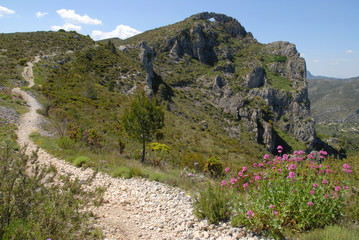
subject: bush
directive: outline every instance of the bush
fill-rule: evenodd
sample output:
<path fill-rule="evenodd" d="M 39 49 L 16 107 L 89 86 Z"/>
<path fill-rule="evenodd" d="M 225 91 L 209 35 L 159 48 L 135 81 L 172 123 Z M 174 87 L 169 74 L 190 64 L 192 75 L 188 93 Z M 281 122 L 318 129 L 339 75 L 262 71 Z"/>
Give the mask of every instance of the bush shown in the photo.
<path fill-rule="evenodd" d="M 68 137 L 61 137 L 57 140 L 57 144 L 60 148 L 65 149 L 69 149 L 73 148 L 73 146 L 75 143 L 76 142 Z"/>
<path fill-rule="evenodd" d="M 187 153 L 183 153 L 182 156 L 181 163 L 182 167 L 188 167 L 192 169 L 194 169 L 198 171 L 203 171 L 206 165 L 206 161 L 204 156 L 202 155 L 204 154 L 193 152 L 185 152 Z"/>
<path fill-rule="evenodd" d="M 117 167 L 109 174 L 113 177 L 123 177 L 127 179 L 127 178 L 131 178 L 132 177 L 132 173 L 130 169 L 126 167 Z"/>
<path fill-rule="evenodd" d="M 89 164 L 91 160 L 89 160 L 91 159 L 85 156 L 80 156 L 75 159 L 73 165 L 74 163 L 74 166 L 78 167 L 82 167 L 84 164 L 87 165 Z"/>
<path fill-rule="evenodd" d="M 221 189 L 220 187 L 212 184 L 208 184 L 207 188 L 199 192 L 199 197 L 194 198 L 194 214 L 198 217 L 202 219 L 207 219 L 211 223 L 217 224 L 221 221 L 225 221 L 229 220 L 231 208 L 230 210 L 230 202 L 231 198 L 229 194 Z"/>
<path fill-rule="evenodd" d="M 313 231 L 306 234 L 303 234 L 300 238 L 300 240 L 329 240 L 327 239 L 336 240 L 348 239 L 355 240 L 359 240 L 359 230 L 357 229 L 347 228 L 343 226 L 333 225 L 335 226 L 330 226 L 326 227 L 323 229 L 317 229 Z"/>
<path fill-rule="evenodd" d="M 27 59 L 23 58 L 18 60 L 18 64 L 21 66 L 26 66 L 27 64 Z"/>
<path fill-rule="evenodd" d="M 92 228 L 89 223 L 90 217 L 90 213 L 82 211 L 92 203 L 92 193 L 88 193 L 81 190 L 81 184 L 77 181 L 73 182 L 67 177 L 63 177 L 61 186 L 54 183 L 53 179 L 56 173 L 47 173 L 35 164 L 31 169 L 27 167 L 29 163 L 36 164 L 37 160 L 36 154 L 30 158 L 24 154 L 24 148 L 19 152 L 5 146 L 0 149 L 0 222 L 0 239 L 88 239 L 101 238 L 101 232 Z M 94 236 L 92 235 L 93 231 L 98 233 Z"/>
<path fill-rule="evenodd" d="M 207 162 L 205 166 L 205 172 L 209 172 L 212 177 L 217 177 L 222 176 L 223 172 L 223 165 L 219 160 L 217 156 L 210 158 Z"/>
<path fill-rule="evenodd" d="M 253 230 L 260 231 L 266 231 L 277 237 L 283 237 L 283 228 L 288 228 L 292 231 L 303 231 L 336 223 L 343 217 L 345 204 L 350 192 L 350 188 L 347 181 L 340 181 L 336 178 L 332 178 L 334 171 L 327 165 L 314 163 L 323 157 L 327 154 L 323 150 L 318 154 L 311 154 L 307 156 L 302 152 L 295 151 L 291 158 L 285 154 L 283 157 L 277 156 L 272 160 L 266 154 L 263 162 L 252 164 L 258 170 L 248 174 L 246 166 L 236 176 L 232 177 L 230 182 L 225 180 L 221 183 L 226 191 L 239 191 L 241 194 L 234 194 L 235 198 L 232 199 L 235 213 L 232 219 L 232 225 L 244 225 Z M 351 168 L 348 164 L 344 164 L 338 171 L 345 171 L 345 174 L 352 174 Z"/>

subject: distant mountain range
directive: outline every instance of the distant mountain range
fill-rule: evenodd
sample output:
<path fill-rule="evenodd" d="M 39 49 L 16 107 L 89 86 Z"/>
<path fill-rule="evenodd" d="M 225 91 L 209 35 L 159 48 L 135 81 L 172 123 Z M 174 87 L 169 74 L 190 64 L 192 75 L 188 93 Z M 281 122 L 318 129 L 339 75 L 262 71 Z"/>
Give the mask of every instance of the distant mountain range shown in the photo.
<path fill-rule="evenodd" d="M 314 76 L 307 70 L 307 76 L 309 96 L 311 103 L 311 112 L 314 118 L 318 122 L 323 122 L 327 123 L 332 122 L 344 123 L 353 122 L 359 122 L 359 77 L 343 79 L 333 78 L 321 76 Z"/>
<path fill-rule="evenodd" d="M 335 79 L 340 80 L 341 78 L 328 77 L 324 76 L 317 76 L 310 74 L 312 73 L 307 70 L 306 75 L 307 80 L 320 79 L 333 79 L 333 80 Z"/>

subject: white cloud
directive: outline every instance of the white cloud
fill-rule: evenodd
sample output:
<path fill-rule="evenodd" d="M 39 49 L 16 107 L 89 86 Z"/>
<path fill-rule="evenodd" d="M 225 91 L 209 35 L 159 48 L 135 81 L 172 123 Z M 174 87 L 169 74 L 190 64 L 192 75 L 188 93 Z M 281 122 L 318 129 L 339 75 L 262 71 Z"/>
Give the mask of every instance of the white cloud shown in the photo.
<path fill-rule="evenodd" d="M 141 32 L 135 29 L 128 26 L 124 25 L 121 24 L 116 27 L 116 29 L 110 32 L 106 32 L 98 31 L 96 30 L 92 32 L 92 36 L 95 40 L 99 40 L 104 39 L 117 37 L 121 39 L 125 39 L 141 33 Z"/>
<path fill-rule="evenodd" d="M 0 6 L 0 17 L 2 17 L 7 14 L 14 14 L 15 12 L 15 11 L 2 6 Z"/>
<path fill-rule="evenodd" d="M 353 50 L 346 50 L 346 53 L 349 54 L 353 53 Z"/>
<path fill-rule="evenodd" d="M 78 14 L 76 14 L 74 10 L 68 9 L 61 9 L 56 11 L 60 16 L 62 18 L 66 21 L 71 23 L 78 24 L 98 25 L 102 25 L 102 21 L 98 19 L 93 19 L 91 18 L 87 15 L 86 14 L 82 16 Z"/>
<path fill-rule="evenodd" d="M 66 23 L 68 24 L 64 24 L 63 26 L 56 26 L 58 25 L 51 26 L 51 30 L 57 31 L 61 29 L 63 29 L 67 31 L 73 30 L 75 31 L 79 31 L 83 28 L 80 26 L 69 23 Z"/>
<path fill-rule="evenodd" d="M 43 17 L 46 15 L 48 15 L 48 13 L 46 12 L 42 12 L 40 11 L 36 13 L 36 17 L 38 18 L 42 18 Z"/>
<path fill-rule="evenodd" d="M 312 61 L 315 63 L 318 63 L 320 61 L 316 59 Z"/>

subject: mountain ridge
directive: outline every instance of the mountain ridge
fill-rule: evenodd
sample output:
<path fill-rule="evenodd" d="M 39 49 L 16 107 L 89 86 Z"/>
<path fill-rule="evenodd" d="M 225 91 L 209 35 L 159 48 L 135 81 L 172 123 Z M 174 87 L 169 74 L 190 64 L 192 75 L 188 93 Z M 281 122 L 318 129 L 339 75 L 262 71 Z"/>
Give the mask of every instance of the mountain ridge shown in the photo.
<path fill-rule="evenodd" d="M 265 148 L 274 153 L 278 145 L 284 146 L 287 152 L 297 149 L 316 149 L 316 136 L 313 121 L 310 114 L 310 105 L 305 78 L 306 69 L 305 60 L 300 57 L 294 44 L 280 41 L 268 44 L 261 44 L 236 20 L 223 14 L 209 13 L 200 13 L 174 24 L 145 32 L 128 39 L 95 42 L 91 41 L 83 42 L 87 38 L 72 32 L 55 32 L 40 37 L 39 44 L 49 38 L 65 44 L 63 50 L 51 51 L 42 50 L 41 63 L 34 65 L 34 73 L 37 80 L 34 91 L 44 96 L 44 105 L 48 106 L 46 114 L 55 121 L 65 121 L 65 136 L 94 149 L 104 149 L 111 151 L 119 146 L 127 146 L 122 155 L 128 158 L 136 158 L 136 143 L 127 136 L 118 121 L 128 101 L 136 90 L 144 88 L 164 105 L 166 110 L 166 126 L 156 139 L 172 147 L 171 164 L 181 165 L 188 154 L 196 153 L 206 157 L 218 155 L 230 162 L 247 161 L 258 157 Z M 19 45 L 29 40 L 29 35 L 17 36 Z M 66 48 L 66 42 L 74 44 L 71 48 Z M 16 55 L 16 61 L 23 56 Z M 115 49 L 111 48 L 111 43 L 115 44 Z M 19 80 L 16 85 L 23 84 Z"/>

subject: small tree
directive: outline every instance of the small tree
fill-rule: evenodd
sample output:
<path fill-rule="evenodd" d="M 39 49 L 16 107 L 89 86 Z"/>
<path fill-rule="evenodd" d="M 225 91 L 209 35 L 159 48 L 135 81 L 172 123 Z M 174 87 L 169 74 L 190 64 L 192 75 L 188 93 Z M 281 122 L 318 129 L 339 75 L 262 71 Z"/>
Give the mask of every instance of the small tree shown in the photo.
<path fill-rule="evenodd" d="M 164 113 L 162 107 L 157 105 L 154 99 L 150 100 L 148 96 L 144 93 L 146 92 L 142 91 L 136 95 L 130 104 L 130 108 L 126 109 L 121 119 L 125 130 L 130 136 L 143 144 L 142 162 L 146 161 L 145 160 L 145 147 L 146 141 L 151 141 L 152 137 L 157 130 L 161 129 L 164 125 Z"/>

